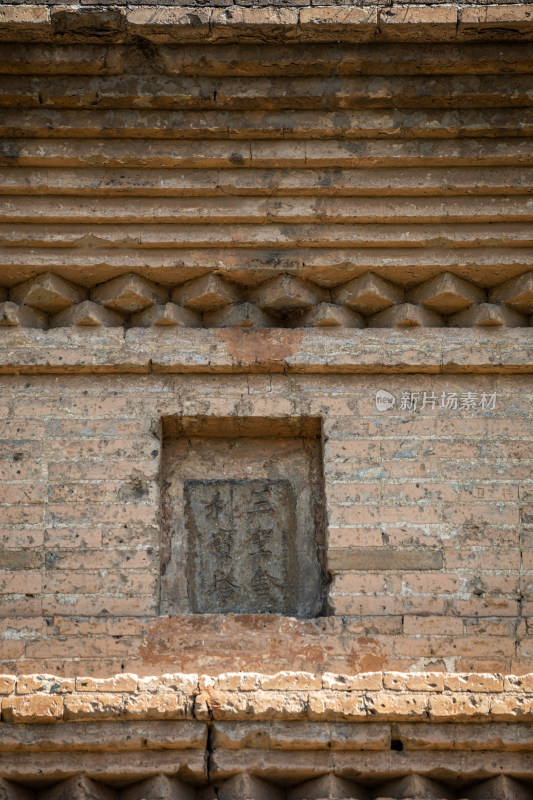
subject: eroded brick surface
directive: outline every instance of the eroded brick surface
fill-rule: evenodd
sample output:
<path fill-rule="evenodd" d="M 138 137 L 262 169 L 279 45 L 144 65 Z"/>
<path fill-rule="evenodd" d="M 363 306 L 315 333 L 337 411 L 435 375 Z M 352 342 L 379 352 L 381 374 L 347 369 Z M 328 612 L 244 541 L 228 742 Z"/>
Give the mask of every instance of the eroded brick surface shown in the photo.
<path fill-rule="evenodd" d="M 146 678 L 120 674 L 107 679 L 78 678 L 75 685 L 53 675 L 45 682 L 37 675 L 19 676 L 16 689 L 4 696 L 1 703 L 3 721 L 14 723 L 50 722 L 57 719 L 77 722 L 131 719 L 166 719 L 209 721 L 314 720 L 321 722 L 349 720 L 440 722 L 474 720 L 493 722 L 512 720 L 531 723 L 533 712 L 530 674 L 519 676 L 484 673 L 418 673 L 380 672 L 352 675 L 284 671 L 274 674 L 246 673 L 220 674 L 216 676 L 180 673 Z M 30 685 L 36 687 L 30 692 L 26 691 Z M 4 681 L 12 679 L 6 675 Z"/>

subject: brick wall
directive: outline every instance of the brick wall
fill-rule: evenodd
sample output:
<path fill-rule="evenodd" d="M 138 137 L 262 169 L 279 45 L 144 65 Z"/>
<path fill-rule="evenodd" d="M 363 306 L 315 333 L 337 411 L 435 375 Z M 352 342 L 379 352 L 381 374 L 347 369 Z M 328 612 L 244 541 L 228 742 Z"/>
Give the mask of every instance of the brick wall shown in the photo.
<path fill-rule="evenodd" d="M 169 670 L 217 672 L 228 669 L 275 671 L 284 668 L 340 670 L 402 669 L 529 671 L 532 656 L 528 625 L 533 567 L 533 481 L 531 475 L 532 376 L 478 375 L 122 375 L 4 375 L 1 380 L 1 514 L 2 668 L 9 671 L 102 674 L 130 670 L 145 674 Z M 329 616 L 304 622 L 276 616 L 159 616 L 160 417 L 176 415 L 244 415 L 251 416 L 321 416 L 328 516 Z M 386 390 L 397 398 L 394 410 L 376 411 L 375 391 Z M 478 408 L 440 409 L 443 392 L 448 402 L 456 392 L 459 406 L 474 403 Z M 420 393 L 417 410 L 401 410 L 410 392 Z M 483 394 L 488 405 L 495 393 L 495 409 L 481 409 Z"/>
<path fill-rule="evenodd" d="M 64 675 L 240 670 L 278 671 L 487 670 L 521 674 L 530 670 L 531 554 L 531 325 L 533 282 L 531 251 L 532 15 L 527 5 L 350 8 L 239 8 L 69 7 L 13 3 L 0 8 L 1 82 L 0 367 L 1 667 L 11 673 L 49 672 Z M 274 615 L 160 615 L 162 419 L 183 417 L 321 419 L 327 512 L 328 615 L 307 621 Z M 393 395 L 394 407 L 377 411 L 376 392 Z"/>

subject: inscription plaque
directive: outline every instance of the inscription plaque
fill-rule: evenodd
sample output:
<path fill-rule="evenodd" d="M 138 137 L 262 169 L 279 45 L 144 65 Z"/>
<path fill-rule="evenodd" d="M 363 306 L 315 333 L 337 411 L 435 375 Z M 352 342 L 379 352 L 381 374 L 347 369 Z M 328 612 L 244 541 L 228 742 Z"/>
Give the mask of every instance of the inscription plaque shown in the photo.
<path fill-rule="evenodd" d="M 264 479 L 242 480 L 224 480 L 189 480 L 184 483 L 185 521 L 188 538 L 188 562 L 187 566 L 189 599 L 193 611 L 199 613 L 292 613 L 294 605 L 294 543 L 296 536 L 295 492 L 289 481 Z"/>

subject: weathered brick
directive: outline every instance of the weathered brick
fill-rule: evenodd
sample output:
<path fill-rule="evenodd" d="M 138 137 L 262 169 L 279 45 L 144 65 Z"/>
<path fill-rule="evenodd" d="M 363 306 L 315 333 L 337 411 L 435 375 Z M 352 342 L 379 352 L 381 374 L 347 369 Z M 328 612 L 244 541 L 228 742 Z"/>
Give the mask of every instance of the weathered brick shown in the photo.
<path fill-rule="evenodd" d="M 479 674 L 458 674 L 446 675 L 444 679 L 444 688 L 449 691 L 458 692 L 470 691 L 473 692 L 498 692 L 502 690 L 503 686 L 503 679 L 500 675 L 477 673 Z"/>
<path fill-rule="evenodd" d="M 284 691 L 291 690 L 295 691 L 316 690 L 322 688 L 322 682 L 320 677 L 309 673 L 297 672 L 282 672 L 269 676 L 265 676 L 261 679 L 259 688 L 265 691 Z"/>
<path fill-rule="evenodd" d="M 12 572 L 0 572 L 0 594 L 19 594 L 22 589 L 24 593 L 31 594 L 38 594 L 41 589 L 41 577 L 40 573 L 21 570 L 17 570 Z"/>
<path fill-rule="evenodd" d="M 429 716 L 431 720 L 438 721 L 446 720 L 449 721 L 482 719 L 488 715 L 490 708 L 490 697 L 485 694 L 463 693 L 455 692 L 451 694 L 432 695 L 429 701 Z"/>
<path fill-rule="evenodd" d="M 66 695 L 64 699 L 64 714 L 65 720 L 80 720 L 97 719 L 101 720 L 110 719 L 123 714 L 125 701 L 123 693 L 108 693 L 102 692 L 94 693 L 84 692 L 71 695 Z"/>
<path fill-rule="evenodd" d="M 62 719 L 63 715 L 63 697 L 34 694 L 26 697 L 10 697 L 2 700 L 2 718 L 4 722 L 33 723 L 52 723 Z"/>
<path fill-rule="evenodd" d="M 425 693 L 399 692 L 388 692 L 385 691 L 365 696 L 365 704 L 368 710 L 369 717 L 377 715 L 381 717 L 393 720 L 407 720 L 414 717 L 422 717 L 426 716 L 428 708 L 428 698 Z"/>
<path fill-rule="evenodd" d="M 389 689 L 397 691 L 423 691 L 432 692 L 441 691 L 444 687 L 444 675 L 438 672 L 428 673 L 415 673 L 385 672 L 383 675 L 383 685 L 385 689 Z"/>
<path fill-rule="evenodd" d="M 533 701 L 531 696 L 509 694 L 505 695 L 494 694 L 488 697 L 490 701 L 490 716 L 500 721 L 508 721 L 515 722 L 525 720 L 530 720 L 533 716 Z"/>
<path fill-rule="evenodd" d="M 329 690 L 351 691 L 380 690 L 382 687 L 382 676 L 380 672 L 374 673 L 362 673 L 358 675 L 345 675 L 326 673 L 322 674 L 322 685 L 324 689 Z"/>
<path fill-rule="evenodd" d="M 90 692 L 94 693 L 105 692 L 134 692 L 137 688 L 137 676 L 130 674 L 122 674 L 106 679 L 97 679 L 89 677 L 76 679 L 76 691 L 81 692 Z"/>
<path fill-rule="evenodd" d="M 156 693 L 143 693 L 141 692 L 133 696 L 125 695 L 125 714 L 127 718 L 133 719 L 146 717 L 147 718 L 161 718 L 178 719 L 191 716 L 190 708 L 191 708 L 190 698 L 184 694 L 175 692 L 171 693 L 160 692 Z"/>
<path fill-rule="evenodd" d="M 8 695 L 14 692 L 15 687 L 16 683 L 16 677 L 11 675 L 0 675 L 0 694 L 4 695 Z"/>

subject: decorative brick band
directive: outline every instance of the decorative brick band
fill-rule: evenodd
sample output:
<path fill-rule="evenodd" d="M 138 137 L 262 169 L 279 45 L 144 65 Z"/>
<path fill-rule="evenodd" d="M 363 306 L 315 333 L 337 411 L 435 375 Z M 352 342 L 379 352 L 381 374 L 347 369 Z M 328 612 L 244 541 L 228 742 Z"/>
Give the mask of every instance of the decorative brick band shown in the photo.
<path fill-rule="evenodd" d="M 533 311 L 533 272 L 529 271 L 487 292 L 474 283 L 445 272 L 406 291 L 402 286 L 369 272 L 328 289 L 313 281 L 282 274 L 265 279 L 258 287 L 246 288 L 215 274 L 207 274 L 180 284 L 172 290 L 131 273 L 112 279 L 89 290 L 50 273 L 22 282 L 10 290 L 8 301 L 6 291 L 0 288 L 0 327 L 58 328 L 83 327 L 172 328 L 178 338 L 181 328 L 306 328 L 320 327 L 369 328 L 512 327 L 529 327 L 528 317 Z M 9 214 L 2 212 L 8 222 Z"/>
<path fill-rule="evenodd" d="M 533 721 L 533 674 L 523 675 L 377 672 L 354 675 L 316 674 L 301 672 L 284 672 L 274 675 L 251 673 L 228 673 L 213 677 L 190 674 L 169 674 L 158 677 L 138 677 L 132 674 L 123 674 L 103 679 L 83 677 L 68 679 L 47 675 L 0 676 L 0 692 L 2 696 L 2 721 L 10 723 L 38 723 L 62 721 L 184 719 L 208 722 L 213 720 L 242 721 L 409 721 L 418 722 L 473 721 L 480 722 Z"/>

